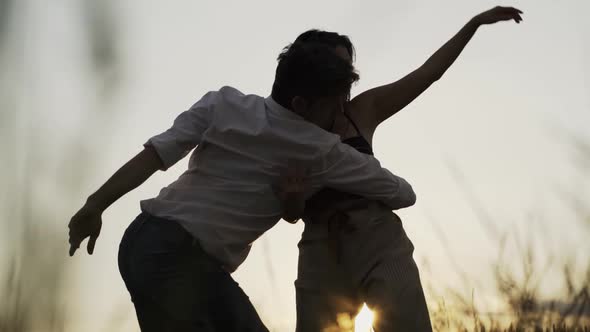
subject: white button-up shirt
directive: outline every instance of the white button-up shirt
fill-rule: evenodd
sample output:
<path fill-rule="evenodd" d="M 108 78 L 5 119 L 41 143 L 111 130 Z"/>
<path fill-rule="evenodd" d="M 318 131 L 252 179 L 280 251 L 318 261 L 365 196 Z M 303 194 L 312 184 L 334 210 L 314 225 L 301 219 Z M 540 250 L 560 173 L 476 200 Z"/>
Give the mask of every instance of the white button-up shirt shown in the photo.
<path fill-rule="evenodd" d="M 311 170 L 308 180 L 310 187 L 308 197 L 324 186 L 382 201 L 394 209 L 413 204 L 415 197 L 411 186 L 403 179 L 382 168 L 375 158 L 358 152 L 340 141 L 340 137 L 324 130 L 275 102 L 271 97 L 265 98 L 254 95 L 245 95 L 232 87 L 224 87 L 217 91 L 209 92 L 188 110 L 178 116 L 170 129 L 152 138 L 145 144 L 155 148 L 166 169 L 181 159 L 197 146 L 190 158 L 188 169 L 174 182 L 161 190 L 158 196 L 141 202 L 142 210 L 159 217 L 177 221 L 196 238 L 204 250 L 223 264 L 225 269 L 232 272 L 244 261 L 253 242 L 281 219 L 281 203 L 275 194 L 276 186 L 281 181 L 281 173 L 292 160 L 308 165 Z"/>

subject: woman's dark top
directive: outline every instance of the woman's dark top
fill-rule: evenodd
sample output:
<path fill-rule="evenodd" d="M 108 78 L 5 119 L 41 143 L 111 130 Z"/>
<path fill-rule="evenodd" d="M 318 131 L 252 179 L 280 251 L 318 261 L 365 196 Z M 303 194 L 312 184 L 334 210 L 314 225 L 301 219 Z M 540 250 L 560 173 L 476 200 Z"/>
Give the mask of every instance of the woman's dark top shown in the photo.
<path fill-rule="evenodd" d="M 368 200 L 361 196 L 338 191 L 330 188 L 326 188 L 321 190 L 305 202 L 306 204 L 304 215 L 307 217 L 313 216 L 312 211 L 320 211 L 329 207 L 336 203 L 341 203 L 345 201 L 353 201 L 359 204 L 359 208 L 367 205 Z M 354 148 L 358 151 L 365 154 L 373 155 L 373 151 L 371 146 L 367 140 L 362 135 L 358 127 L 346 112 L 342 113 L 345 115 L 354 127 L 358 135 L 342 140 L 342 143 L 346 144 Z M 323 222 L 320 220 L 310 220 L 313 222 Z"/>

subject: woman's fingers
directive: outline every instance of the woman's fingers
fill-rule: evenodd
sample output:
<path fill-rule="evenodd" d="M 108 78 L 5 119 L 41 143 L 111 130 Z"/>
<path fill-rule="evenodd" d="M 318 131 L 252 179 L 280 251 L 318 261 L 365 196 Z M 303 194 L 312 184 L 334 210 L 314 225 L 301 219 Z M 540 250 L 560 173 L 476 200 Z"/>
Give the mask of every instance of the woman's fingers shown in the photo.
<path fill-rule="evenodd" d="M 512 7 L 496 7 L 494 12 L 497 14 L 497 20 L 500 21 L 514 20 L 516 23 L 520 23 L 523 20 L 521 14 L 523 14 L 524 13 L 520 10 L 516 8 Z"/>

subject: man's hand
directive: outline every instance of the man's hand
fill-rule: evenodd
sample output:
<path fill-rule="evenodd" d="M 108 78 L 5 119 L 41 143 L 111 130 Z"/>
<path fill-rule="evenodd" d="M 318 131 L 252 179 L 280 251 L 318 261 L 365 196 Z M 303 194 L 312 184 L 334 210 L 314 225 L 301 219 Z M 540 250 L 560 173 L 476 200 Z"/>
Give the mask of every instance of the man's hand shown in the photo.
<path fill-rule="evenodd" d="M 303 215 L 305 207 L 305 193 L 309 188 L 309 184 L 307 180 L 309 173 L 309 169 L 297 163 L 291 162 L 285 172 L 283 172 L 277 194 L 283 205 L 283 219 L 291 223 L 296 223 L 299 218 Z"/>
<path fill-rule="evenodd" d="M 99 236 L 102 224 L 101 216 L 103 211 L 87 203 L 72 217 L 68 226 L 69 228 L 69 242 L 70 244 L 69 255 L 73 256 L 75 252 L 80 246 L 81 242 L 86 238 L 89 237 L 87 248 L 89 254 L 93 253 L 97 237 Z"/>
<path fill-rule="evenodd" d="M 493 8 L 478 15 L 474 17 L 475 22 L 481 25 L 492 24 L 502 21 L 506 21 L 513 20 L 517 23 L 519 23 L 523 20 L 521 16 L 524 13 L 518 9 L 511 7 L 505 7 L 497 6 Z"/>

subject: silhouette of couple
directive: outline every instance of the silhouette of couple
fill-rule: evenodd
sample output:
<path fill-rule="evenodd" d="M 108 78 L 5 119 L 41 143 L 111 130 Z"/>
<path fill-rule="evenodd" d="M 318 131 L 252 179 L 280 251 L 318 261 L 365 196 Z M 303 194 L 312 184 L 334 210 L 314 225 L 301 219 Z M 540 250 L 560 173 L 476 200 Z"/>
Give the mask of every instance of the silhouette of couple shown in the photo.
<path fill-rule="evenodd" d="M 474 17 L 422 65 L 398 81 L 368 90 L 350 99 L 351 85 L 359 79 L 353 67 L 354 48 L 348 37 L 332 32 L 312 30 L 303 33 L 280 53 L 271 96 L 248 95 L 228 86 L 207 93 L 191 107 L 176 118 L 170 129 L 149 139 L 139 153 L 124 165 L 95 192 L 69 222 L 70 256 L 88 238 L 87 253 L 92 254 L 101 228 L 103 211 L 122 196 L 140 185 L 158 170 L 166 170 L 192 151 L 187 169 L 176 181 L 162 189 L 157 197 L 141 201 L 141 212 L 126 230 L 120 244 L 118 261 L 120 272 L 133 301 L 141 331 L 267 331 L 247 296 L 230 275 L 246 258 L 253 242 L 282 218 L 290 222 L 303 218 L 305 226 L 299 246 L 298 276 L 296 282 L 297 332 L 339 331 L 337 316 L 344 313 L 354 317 L 364 302 L 375 312 L 374 330 L 379 331 L 431 331 L 431 325 L 417 267 L 412 256 L 414 248 L 394 210 L 412 206 L 417 198 L 409 183 L 385 169 L 373 156 L 372 139 L 377 126 L 405 107 L 442 76 L 455 60 L 480 26 L 508 20 L 521 21 L 520 10 L 509 7 L 496 7 Z"/>

